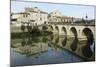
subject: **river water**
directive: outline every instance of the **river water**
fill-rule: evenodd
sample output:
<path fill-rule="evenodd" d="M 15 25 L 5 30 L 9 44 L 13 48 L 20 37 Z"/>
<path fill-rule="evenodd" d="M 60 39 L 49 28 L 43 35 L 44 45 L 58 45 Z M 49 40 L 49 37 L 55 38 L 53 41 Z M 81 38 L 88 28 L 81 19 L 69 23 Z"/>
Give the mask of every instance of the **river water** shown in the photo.
<path fill-rule="evenodd" d="M 43 64 L 47 64 L 62 63 L 67 63 L 80 62 L 89 61 L 93 61 L 95 60 L 94 57 L 95 59 L 94 54 L 94 47 L 92 44 L 92 48 L 89 44 L 87 40 L 80 41 L 76 38 L 78 37 L 72 37 L 74 38 L 64 36 L 60 36 L 56 35 L 57 36 L 51 35 L 49 36 L 45 36 L 31 37 L 27 37 L 21 38 L 11 39 L 11 65 L 14 66 L 32 65 Z"/>

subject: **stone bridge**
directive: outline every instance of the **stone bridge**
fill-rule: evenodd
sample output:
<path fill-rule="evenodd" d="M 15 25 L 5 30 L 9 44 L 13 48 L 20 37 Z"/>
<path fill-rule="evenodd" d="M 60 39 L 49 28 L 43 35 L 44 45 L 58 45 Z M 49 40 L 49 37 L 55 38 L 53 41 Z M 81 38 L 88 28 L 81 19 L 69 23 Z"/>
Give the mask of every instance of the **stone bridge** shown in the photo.
<path fill-rule="evenodd" d="M 64 35 L 66 35 L 70 37 L 76 37 L 80 39 L 87 39 L 89 37 L 93 37 L 94 40 L 95 38 L 95 24 L 92 24 L 88 23 L 90 24 L 82 23 L 79 24 L 77 23 L 72 24 L 74 23 L 70 24 L 72 23 L 68 24 L 70 23 L 48 23 L 48 30 L 53 32 L 53 34 Z"/>

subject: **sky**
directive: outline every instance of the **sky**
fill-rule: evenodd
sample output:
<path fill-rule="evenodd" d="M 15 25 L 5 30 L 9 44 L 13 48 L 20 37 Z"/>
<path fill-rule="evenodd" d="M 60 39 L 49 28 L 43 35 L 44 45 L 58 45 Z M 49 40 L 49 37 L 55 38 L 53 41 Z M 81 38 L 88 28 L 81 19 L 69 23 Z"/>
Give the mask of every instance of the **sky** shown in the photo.
<path fill-rule="evenodd" d="M 42 10 L 49 13 L 55 11 L 55 10 L 60 11 L 63 15 L 75 17 L 80 18 L 85 18 L 86 14 L 88 17 L 88 19 L 95 19 L 95 6 L 91 5 L 86 6 L 88 5 L 82 5 L 68 4 L 63 4 L 51 3 L 37 2 L 32 1 L 34 2 L 30 1 L 11 1 L 11 12 L 15 13 L 22 12 L 23 12 L 25 7 L 29 7 L 32 8 L 37 7 Z"/>

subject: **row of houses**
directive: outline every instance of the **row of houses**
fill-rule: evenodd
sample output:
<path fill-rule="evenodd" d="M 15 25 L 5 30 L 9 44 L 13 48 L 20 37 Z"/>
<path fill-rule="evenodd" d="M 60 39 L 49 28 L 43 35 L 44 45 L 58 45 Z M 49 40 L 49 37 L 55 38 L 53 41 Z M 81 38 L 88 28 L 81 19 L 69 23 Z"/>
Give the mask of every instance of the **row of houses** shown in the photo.
<path fill-rule="evenodd" d="M 50 13 L 44 12 L 46 11 L 41 10 L 37 7 L 33 7 L 35 8 L 25 8 L 25 11 L 24 12 L 16 13 L 11 13 L 11 24 L 13 25 L 20 26 L 22 24 L 27 25 L 27 24 L 31 25 L 35 25 L 48 24 L 49 21 L 49 23 L 52 22 L 62 22 L 63 23 L 64 22 L 69 23 L 74 22 L 78 20 L 82 20 L 79 18 L 71 17 L 63 15 L 62 13 L 58 11 L 54 11 Z"/>

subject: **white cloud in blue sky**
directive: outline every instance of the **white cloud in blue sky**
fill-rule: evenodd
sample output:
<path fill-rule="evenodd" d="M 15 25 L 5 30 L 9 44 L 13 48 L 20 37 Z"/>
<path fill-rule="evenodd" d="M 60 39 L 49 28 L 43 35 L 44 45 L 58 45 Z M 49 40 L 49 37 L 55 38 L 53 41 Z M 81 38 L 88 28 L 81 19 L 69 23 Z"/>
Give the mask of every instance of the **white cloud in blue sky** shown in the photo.
<path fill-rule="evenodd" d="M 85 17 L 86 13 L 87 14 L 89 19 L 94 19 L 95 17 L 95 6 L 89 6 L 83 5 L 79 5 L 65 4 L 58 4 L 50 3 L 46 3 L 40 2 L 42 3 L 38 2 L 36 2 L 32 1 L 34 2 L 30 2 L 26 1 L 28 2 L 24 1 L 11 1 L 11 12 L 23 12 L 25 7 L 38 7 L 38 8 L 43 10 L 44 11 L 48 12 L 49 13 L 55 10 L 58 10 L 63 14 L 67 16 L 71 16 L 78 17 L 80 18 Z"/>

